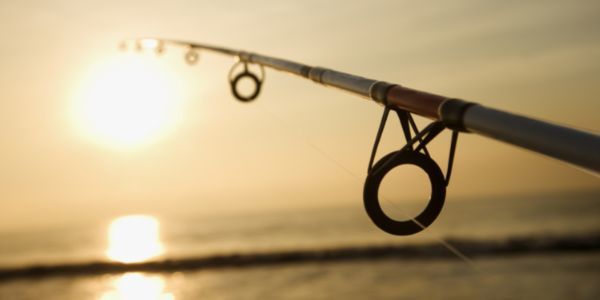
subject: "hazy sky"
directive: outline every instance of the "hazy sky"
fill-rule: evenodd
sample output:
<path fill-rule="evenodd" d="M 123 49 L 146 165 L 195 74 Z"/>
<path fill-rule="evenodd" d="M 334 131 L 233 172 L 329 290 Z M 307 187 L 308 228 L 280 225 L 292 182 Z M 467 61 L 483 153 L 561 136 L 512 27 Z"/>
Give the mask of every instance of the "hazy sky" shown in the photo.
<path fill-rule="evenodd" d="M 78 94 L 93 68 L 124 56 L 116 50 L 118 42 L 125 37 L 148 36 L 182 39 L 239 48 L 361 75 L 471 101 L 597 132 L 600 128 L 600 3 L 596 1 L 261 1 L 4 1 L 0 2 L 0 149 L 0 231 L 12 228 L 110 216 L 133 212 L 174 212 L 203 213 L 339 205 L 362 206 L 362 182 L 382 108 L 360 98 L 268 69 L 262 95 L 253 104 L 240 104 L 232 98 L 226 78 L 232 59 L 202 52 L 200 63 L 192 68 L 184 65 L 182 50 L 168 48 L 163 58 L 145 55 L 143 59 L 159 65 L 179 84 L 183 106 L 178 123 L 150 144 L 125 150 L 108 147 L 83 134 L 71 115 Z M 461 135 L 448 201 L 458 201 L 462 198 L 556 192 L 600 187 L 598 178 L 551 159 L 475 135 Z M 419 184 L 406 172 L 397 178 L 398 190 L 409 199 L 424 192 L 406 188 Z M 385 136 L 381 154 L 398 148 L 401 136 L 394 124 Z M 448 148 L 447 134 L 433 145 L 434 156 L 445 166 Z"/>

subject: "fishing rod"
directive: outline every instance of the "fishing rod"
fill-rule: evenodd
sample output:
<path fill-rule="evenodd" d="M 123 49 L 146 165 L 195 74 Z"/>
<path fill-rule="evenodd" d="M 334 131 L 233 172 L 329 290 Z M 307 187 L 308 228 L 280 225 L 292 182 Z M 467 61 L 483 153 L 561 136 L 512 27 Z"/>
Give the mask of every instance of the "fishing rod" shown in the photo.
<path fill-rule="evenodd" d="M 366 98 L 384 106 L 384 111 L 370 156 L 367 175 L 364 186 L 363 199 L 366 212 L 375 225 L 384 231 L 396 235 L 409 235 L 417 233 L 432 224 L 442 210 L 451 173 L 459 133 L 475 133 L 555 158 L 586 170 L 597 176 L 600 172 L 600 135 L 562 126 L 491 108 L 475 103 L 416 90 L 396 84 L 366 78 L 325 68 L 307 65 L 291 61 L 249 52 L 210 45 L 168 39 L 140 38 L 122 41 L 121 47 L 125 49 L 132 46 L 137 50 L 152 49 L 159 54 L 164 52 L 166 45 L 186 47 L 185 60 L 191 66 L 199 61 L 199 51 L 210 51 L 237 58 L 231 69 L 228 78 L 233 96 L 241 102 L 250 102 L 258 97 L 265 79 L 265 67 L 297 75 L 324 85 L 338 88 Z M 417 216 L 408 220 L 396 220 L 386 215 L 381 206 L 378 193 L 381 181 L 392 169 L 407 164 L 417 166 L 427 173 L 431 186 L 431 196 L 425 209 Z M 377 151 L 390 111 L 397 114 L 407 144 L 398 150 L 390 153 L 374 163 Z M 436 162 L 432 159 L 426 145 L 445 129 L 452 130 L 448 164 L 445 176 Z M 419 130 L 411 114 L 415 114 L 433 120 L 424 129 Z M 242 93 L 239 88 L 241 80 L 250 80 L 254 86 L 252 93 Z M 260 75 L 250 69 L 251 64 L 259 67 Z"/>

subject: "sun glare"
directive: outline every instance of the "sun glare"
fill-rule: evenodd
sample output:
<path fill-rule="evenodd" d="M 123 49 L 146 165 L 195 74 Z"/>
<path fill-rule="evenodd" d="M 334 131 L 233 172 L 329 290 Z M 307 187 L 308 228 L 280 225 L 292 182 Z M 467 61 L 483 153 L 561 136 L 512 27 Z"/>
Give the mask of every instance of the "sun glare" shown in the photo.
<path fill-rule="evenodd" d="M 112 260 L 127 263 L 142 262 L 159 255 L 163 253 L 164 248 L 160 240 L 158 220 L 154 217 L 142 215 L 131 215 L 115 219 L 110 225 L 108 234 L 109 246 L 106 256 Z"/>
<path fill-rule="evenodd" d="M 132 55 L 122 54 L 97 65 L 93 68 L 76 93 L 72 114 L 78 127 L 83 134 L 104 145 L 114 148 L 129 148 L 153 142 L 162 136 L 175 126 L 181 115 L 182 91 L 175 76 L 164 66 L 158 58 L 147 55 Z"/>
<path fill-rule="evenodd" d="M 150 300 L 172 300 L 176 298 L 171 293 L 165 292 L 165 280 L 158 276 L 149 276 L 139 273 L 127 273 L 114 280 L 112 286 L 113 289 L 106 292 L 99 298 L 102 300 L 137 300 L 141 299 Z"/>

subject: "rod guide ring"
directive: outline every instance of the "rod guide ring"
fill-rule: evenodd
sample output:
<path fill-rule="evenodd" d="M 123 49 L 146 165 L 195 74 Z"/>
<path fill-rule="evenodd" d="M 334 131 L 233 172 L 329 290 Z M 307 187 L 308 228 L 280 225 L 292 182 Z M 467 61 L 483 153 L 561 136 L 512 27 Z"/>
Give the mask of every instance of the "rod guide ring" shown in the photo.
<path fill-rule="evenodd" d="M 199 60 L 199 54 L 193 47 L 189 47 L 188 51 L 185 53 L 184 58 L 186 62 L 188 65 L 192 65 L 196 64 Z"/>
<path fill-rule="evenodd" d="M 365 209 L 368 215 L 377 227 L 386 232 L 395 235 L 411 235 L 421 231 L 433 223 L 443 208 L 446 190 L 446 185 L 444 176 L 438 165 L 428 156 L 419 152 L 404 149 L 390 153 L 378 161 L 373 167 L 366 179 L 364 187 L 364 195 L 363 199 Z M 399 221 L 392 218 L 387 215 L 382 208 L 379 196 L 379 191 L 380 185 L 383 179 L 393 168 L 408 164 L 414 165 L 420 168 L 427 174 L 431 184 L 431 195 L 428 203 L 424 210 L 418 215 L 412 219 Z"/>
<path fill-rule="evenodd" d="M 264 66 L 259 65 L 261 74 L 260 78 L 255 74 L 249 70 L 248 66 L 248 62 L 244 61 L 237 61 L 232 67 L 229 72 L 228 77 L 230 84 L 232 93 L 236 99 L 242 102 L 249 102 L 255 99 L 259 94 L 261 90 L 262 84 L 265 78 Z M 253 82 L 254 86 L 254 90 L 251 94 L 247 95 L 242 94 L 238 89 L 238 85 L 243 79 L 249 79 Z M 243 71 L 234 76 L 234 71 L 241 65 L 243 65 Z"/>

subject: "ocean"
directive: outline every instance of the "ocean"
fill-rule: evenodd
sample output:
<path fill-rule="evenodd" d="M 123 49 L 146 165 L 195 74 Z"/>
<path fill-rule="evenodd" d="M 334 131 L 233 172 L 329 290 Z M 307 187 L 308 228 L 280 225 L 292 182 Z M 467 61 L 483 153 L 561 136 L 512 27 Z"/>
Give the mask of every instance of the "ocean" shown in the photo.
<path fill-rule="evenodd" d="M 449 200 L 439 218 L 430 228 L 413 236 L 403 237 L 392 236 L 378 230 L 370 221 L 359 203 L 324 208 L 293 211 L 212 216 L 156 216 L 159 221 L 160 254 L 141 262 L 123 263 L 107 258 L 107 223 L 85 224 L 25 231 L 0 233 L 0 299 L 343 299 L 600 299 L 600 189 L 549 194 L 489 197 L 478 199 Z"/>

